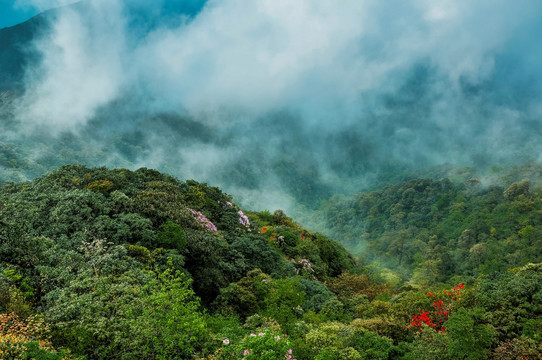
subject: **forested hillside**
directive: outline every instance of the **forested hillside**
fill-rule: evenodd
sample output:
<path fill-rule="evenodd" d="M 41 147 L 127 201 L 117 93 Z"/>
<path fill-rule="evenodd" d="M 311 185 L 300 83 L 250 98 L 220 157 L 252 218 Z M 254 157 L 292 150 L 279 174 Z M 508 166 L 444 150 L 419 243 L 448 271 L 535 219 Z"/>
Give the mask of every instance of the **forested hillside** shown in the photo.
<path fill-rule="evenodd" d="M 0 359 L 120 359 L 265 360 L 450 359 L 542 359 L 542 46 L 542 1 L 474 1 L 194 0 L 17 0 L 0 4 Z"/>
<path fill-rule="evenodd" d="M 478 276 L 521 266 L 533 262 L 542 263 L 542 194 L 540 165 L 529 163 L 506 172 L 502 170 L 484 183 L 476 177 L 467 178 L 461 181 L 422 179 L 412 180 L 348 197 L 337 196 L 324 203 L 315 218 L 319 220 L 325 233 L 340 241 L 360 256 L 365 264 L 378 261 L 406 281 L 427 284 L 451 281 L 459 276 L 473 282 Z"/>
<path fill-rule="evenodd" d="M 280 211 L 244 212 L 221 189 L 191 180 L 183 181 L 145 168 L 135 171 L 67 165 L 31 182 L 2 184 L 0 190 L 0 354 L 7 359 L 377 359 L 540 359 L 542 355 L 542 265 L 524 263 L 540 260 L 537 232 L 538 191 L 524 182 L 503 189 L 484 189 L 475 184 L 462 188 L 445 181 L 416 180 L 362 196 L 356 211 L 372 221 L 363 224 L 371 254 L 395 260 L 397 268 L 415 269 L 409 283 L 373 266 L 360 266 L 339 243 L 301 227 Z M 498 215 L 500 220 L 487 225 L 484 219 Z M 404 245 L 392 247 L 398 234 Z M 465 265 L 457 268 L 460 256 L 466 257 Z M 461 224 L 480 225 L 463 229 Z"/>

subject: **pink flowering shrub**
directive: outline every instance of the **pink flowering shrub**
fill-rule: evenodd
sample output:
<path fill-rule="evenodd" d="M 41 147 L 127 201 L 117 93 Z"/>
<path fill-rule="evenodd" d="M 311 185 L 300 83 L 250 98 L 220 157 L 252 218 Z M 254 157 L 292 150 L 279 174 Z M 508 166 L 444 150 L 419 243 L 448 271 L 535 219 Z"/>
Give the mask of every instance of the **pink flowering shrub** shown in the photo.
<path fill-rule="evenodd" d="M 229 341 L 228 344 L 223 344 L 222 348 L 217 349 L 218 359 L 231 359 L 254 360 L 266 360 L 275 359 L 296 360 L 293 353 L 292 344 L 288 337 L 271 329 L 264 329 L 266 330 L 256 331 L 246 336 L 238 342 Z"/>
<path fill-rule="evenodd" d="M 250 222 L 247 216 L 240 210 L 238 212 L 239 217 L 239 221 L 249 232 L 250 230 Z"/>
<path fill-rule="evenodd" d="M 239 215 L 238 222 L 238 223 L 242 225 L 249 233 L 251 230 L 251 225 L 248 216 L 245 215 L 242 210 L 238 210 L 237 212 L 236 210 L 238 217 Z M 222 203 L 218 200 L 218 204 L 222 206 L 222 208 L 228 211 L 235 210 L 239 209 L 231 202 L 229 201 L 224 202 L 226 203 Z"/>
<path fill-rule="evenodd" d="M 294 264 L 296 269 L 296 273 L 299 275 L 309 275 L 309 276 L 314 278 L 314 275 L 315 271 L 312 266 L 312 265 L 307 259 L 303 258 L 298 260 L 292 259 L 292 261 Z"/>
<path fill-rule="evenodd" d="M 200 212 L 189 208 L 188 210 L 191 212 L 194 217 L 194 219 L 204 227 L 212 231 L 217 231 L 217 229 L 215 225 Z"/>

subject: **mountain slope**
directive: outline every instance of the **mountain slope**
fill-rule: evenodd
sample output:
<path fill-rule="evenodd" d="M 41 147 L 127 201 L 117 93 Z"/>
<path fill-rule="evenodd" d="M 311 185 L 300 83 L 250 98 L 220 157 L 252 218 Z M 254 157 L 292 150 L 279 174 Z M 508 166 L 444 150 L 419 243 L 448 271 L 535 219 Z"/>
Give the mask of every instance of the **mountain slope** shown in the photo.
<path fill-rule="evenodd" d="M 492 268 L 492 275 L 474 280 L 458 268 L 449 284 L 430 284 L 415 271 L 413 285 L 401 286 L 400 280 L 374 266 L 360 267 L 340 244 L 320 234 L 305 229 L 281 212 L 243 212 L 221 189 L 191 180 L 183 181 L 144 167 L 136 171 L 68 165 L 27 183 L 7 183 L 0 186 L 0 350 L 5 356 L 53 359 L 131 359 L 135 358 L 224 359 L 247 357 L 262 360 L 275 360 L 293 357 L 301 360 L 326 359 L 415 359 L 427 353 L 433 358 L 452 359 L 466 357 L 501 359 L 518 352 L 540 357 L 542 266 L 533 263 L 510 271 L 495 271 L 514 263 Z M 524 182 L 512 185 L 505 191 L 473 191 L 445 181 L 415 180 L 374 192 L 360 201 L 374 216 L 374 222 L 366 230 L 385 239 L 388 233 L 400 230 L 404 220 L 420 229 L 440 211 L 445 219 L 448 208 L 457 208 L 457 199 L 470 193 L 465 209 L 477 210 L 490 204 L 504 214 L 503 223 L 495 226 L 497 233 L 508 227 L 516 247 L 532 253 L 517 253 L 518 261 L 537 260 L 537 227 L 526 225 L 525 218 L 506 217 L 517 212 L 525 215 L 539 206 L 539 195 Z M 402 204 L 414 217 L 389 216 L 385 206 Z M 433 266 L 436 275 L 448 278 L 449 274 L 440 266 Z M 457 251 L 465 251 L 466 236 L 455 244 Z M 415 211 L 422 210 L 436 212 L 426 216 Z M 495 252 L 487 252 L 496 261 L 501 261 Z M 412 263 L 406 253 L 403 264 Z M 514 238 L 519 219 L 520 234 Z"/>
<path fill-rule="evenodd" d="M 405 280 L 409 279 L 418 283 L 446 282 L 458 276 L 475 278 L 480 275 L 542 261 L 541 224 L 542 207 L 540 182 L 542 173 L 538 164 L 527 164 L 510 172 L 495 176 L 491 181 L 502 185 L 484 185 L 476 177 L 461 183 L 447 180 L 418 179 L 347 197 L 334 197 L 325 203 L 315 217 L 321 221 L 326 234 L 340 240 L 348 247 L 355 250 L 367 263 L 378 261 L 401 274 Z"/>
<path fill-rule="evenodd" d="M 8 28 L 0 29 L 0 92 L 5 91 L 11 91 L 22 92 L 24 89 L 24 79 L 25 69 L 38 63 L 40 58 L 39 54 L 33 46 L 32 41 L 45 32 L 47 28 L 47 21 L 48 13 L 42 13 L 25 22 Z"/>

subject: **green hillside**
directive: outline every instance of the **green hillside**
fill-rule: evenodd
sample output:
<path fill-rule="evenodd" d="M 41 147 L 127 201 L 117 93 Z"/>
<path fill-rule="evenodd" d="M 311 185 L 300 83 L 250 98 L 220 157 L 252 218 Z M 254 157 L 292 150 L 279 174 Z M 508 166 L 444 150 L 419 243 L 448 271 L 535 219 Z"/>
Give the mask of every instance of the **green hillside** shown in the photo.
<path fill-rule="evenodd" d="M 542 360 L 542 46 L 542 1 L 528 0 L 518 5 L 510 1 L 400 1 L 78 0 L 20 0 L 2 3 L 0 14 L 0 360 L 170 360 L 421 360 L 446 359 Z"/>
<path fill-rule="evenodd" d="M 280 211 L 242 212 L 222 190 L 191 180 L 183 181 L 145 168 L 135 171 L 77 166 L 66 166 L 28 183 L 5 183 L 0 189 L 0 353 L 6 359 L 288 359 L 485 359 L 516 359 L 519 354 L 533 360 L 542 356 L 542 266 L 523 262 L 540 261 L 535 214 L 539 202 L 536 191 L 523 182 L 503 191 L 459 188 L 447 181 L 420 180 L 386 188 L 362 197 L 356 210 L 365 209 L 373 222 L 367 222 L 365 232 L 375 238 L 369 241 L 370 254 L 387 256 L 395 261 L 397 268 L 415 269 L 409 285 L 374 266 L 360 266 L 339 243 L 301 227 Z M 489 216 L 500 215 L 501 222 L 488 227 L 489 236 L 480 241 L 486 229 L 479 210 L 490 205 Z M 405 231 L 403 252 L 390 253 L 391 243 L 378 243 Z M 455 253 L 466 257 L 465 265 L 452 270 L 440 253 Z M 403 203 L 405 216 L 390 215 L 390 204 Z M 425 239 L 419 234 L 429 234 L 424 254 L 410 250 Z M 467 232 L 459 224 L 468 223 L 481 225 Z M 432 234 L 435 223 L 442 223 L 439 233 Z M 444 247 L 439 239 L 455 239 Z M 481 254 L 469 249 L 481 247 L 487 251 Z M 510 246 L 500 252 L 492 247 Z M 421 231 L 425 223 L 434 226 Z M 459 198 L 465 203 L 458 211 Z"/>
<path fill-rule="evenodd" d="M 313 220 L 321 223 L 325 233 L 340 241 L 360 256 L 365 264 L 379 261 L 384 266 L 391 269 L 405 281 L 418 284 L 447 283 L 458 277 L 464 280 L 474 281 L 478 276 L 542 261 L 541 223 L 542 205 L 541 168 L 536 164 L 527 164 L 509 171 L 500 171 L 492 180 L 492 185 L 485 184 L 475 177 L 462 181 L 422 179 L 413 180 L 349 197 L 337 196 L 324 203 Z"/>

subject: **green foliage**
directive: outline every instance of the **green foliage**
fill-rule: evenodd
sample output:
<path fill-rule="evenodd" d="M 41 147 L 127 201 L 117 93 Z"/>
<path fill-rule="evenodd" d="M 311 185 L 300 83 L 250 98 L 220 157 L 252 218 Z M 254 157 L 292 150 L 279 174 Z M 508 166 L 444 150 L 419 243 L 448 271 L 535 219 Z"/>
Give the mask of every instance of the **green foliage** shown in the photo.
<path fill-rule="evenodd" d="M 48 343 L 47 349 L 29 337 L 18 338 L 27 350 L 20 356 L 56 359 L 67 350 L 89 359 L 238 359 L 343 359 L 481 359 L 489 357 L 511 359 L 518 353 L 533 359 L 540 355 L 542 304 L 541 265 L 536 263 L 541 255 L 542 191 L 532 182 L 512 182 L 505 187 L 483 187 L 474 180 L 461 185 L 445 180 L 414 180 L 350 198 L 345 196 L 333 198 L 322 206 L 332 224 L 331 231 L 346 243 L 363 246 L 362 264 L 383 258 L 385 269 L 376 264 L 361 267 L 342 245 L 321 234 L 308 231 L 280 211 L 244 214 L 220 189 L 192 180 L 182 182 L 153 170 L 141 169 L 135 171 L 67 166 L 28 183 L 0 185 L 0 317 L 14 312 L 25 318 L 35 312 L 43 314 L 48 325 L 37 338 Z M 450 282 L 468 285 L 457 300 L 445 303 L 450 315 L 437 317 L 432 312 Z M 434 328 L 408 325 L 428 311 L 440 323 Z M 217 226 L 216 230 L 200 225 L 190 208 Z"/>
<path fill-rule="evenodd" d="M 269 224 L 273 223 L 273 214 L 270 213 L 269 210 L 263 210 L 265 211 L 261 211 L 254 214 L 257 219 L 263 224 Z"/>
<path fill-rule="evenodd" d="M 176 249 L 180 252 L 184 251 L 186 244 L 186 239 L 184 230 L 177 224 L 171 221 L 167 221 L 166 223 L 161 225 L 157 234 L 157 238 L 156 243 L 157 247 L 172 248 Z"/>
<path fill-rule="evenodd" d="M 392 344 L 390 340 L 379 336 L 375 333 L 357 330 L 354 333 L 349 340 L 348 344 L 359 352 L 360 356 L 360 359 L 375 360 L 384 360 L 388 359 L 392 346 Z"/>
<path fill-rule="evenodd" d="M 141 289 L 146 279 L 141 279 L 142 274 L 132 273 L 127 273 L 120 277 L 96 277 L 91 274 L 81 275 L 66 288 L 48 294 L 45 299 L 48 304 L 45 315 L 52 324 L 51 333 L 55 343 L 64 346 L 70 347 L 74 352 L 98 359 L 118 356 L 124 352 L 133 355 L 141 350 L 134 344 L 139 338 L 132 331 L 130 314 L 136 309 L 141 309 Z"/>
<path fill-rule="evenodd" d="M 279 209 L 274 212 L 272 216 L 272 221 L 273 225 L 281 225 L 292 226 L 293 224 L 292 219 L 286 216 L 286 215 L 283 211 Z"/>
<path fill-rule="evenodd" d="M 215 359 L 235 359 L 242 358 L 246 360 L 268 360 L 291 359 L 295 358 L 291 342 L 287 336 L 271 328 L 259 329 L 241 339 L 239 342 L 233 342 L 226 338 L 223 341 L 223 347 L 218 350 L 218 355 Z"/>
<path fill-rule="evenodd" d="M 246 234 L 236 238 L 232 243 L 228 250 L 228 256 L 236 259 L 238 266 L 237 270 L 243 273 L 251 269 L 259 268 L 266 273 L 278 277 L 288 275 L 288 270 L 282 256 L 261 236 L 253 234 Z"/>
<path fill-rule="evenodd" d="M 535 338 L 541 333 L 530 330 L 532 324 L 539 322 L 542 315 L 542 264 L 529 264 L 512 272 L 500 273 L 481 279 L 476 289 L 475 298 L 479 306 L 486 309 L 486 320 L 497 330 L 500 341 L 508 340 L 524 333 Z"/>
<path fill-rule="evenodd" d="M 344 304 L 335 297 L 333 297 L 324 303 L 321 312 L 320 310 L 320 314 L 325 320 L 332 321 L 341 321 L 345 322 L 351 319 L 345 308 Z"/>
<path fill-rule="evenodd" d="M 322 324 L 318 327 L 308 332 L 305 337 L 305 346 L 302 357 L 308 359 L 346 359 L 350 360 L 357 359 L 386 359 L 390 344 L 385 340 L 380 338 L 376 335 L 367 335 L 365 340 L 362 332 L 353 330 L 351 327 L 337 322 L 327 322 Z M 370 344 L 371 348 L 365 347 Z M 383 345 L 385 342 L 388 346 Z"/>
<path fill-rule="evenodd" d="M 447 343 L 447 338 L 445 334 L 441 332 L 437 332 L 433 329 L 427 326 L 424 326 L 416 337 L 414 342 L 410 343 L 402 343 L 396 350 L 403 355 L 400 359 L 411 360 L 421 359 L 422 360 L 443 359 L 452 360 L 448 355 L 446 347 Z"/>
<path fill-rule="evenodd" d="M 339 337 L 339 332 L 344 329 L 344 325 L 339 323 L 335 323 L 325 323 L 320 326 L 316 329 L 309 331 L 305 337 L 306 342 L 310 347 L 311 354 L 315 356 L 323 351 L 328 350 L 334 351 L 341 347 L 344 337 Z"/>
<path fill-rule="evenodd" d="M 326 272 L 328 276 L 335 277 L 348 270 L 353 269 L 353 258 L 342 245 L 320 234 L 315 234 L 312 240 L 318 247 L 319 255 L 325 265 Z"/>
<path fill-rule="evenodd" d="M 21 319 L 18 315 L 13 313 L 9 314 L 0 314 L 0 357 L 3 359 L 10 359 L 31 360 L 35 359 L 54 360 L 63 360 L 77 359 L 71 355 L 69 351 L 55 349 L 50 342 L 43 338 L 46 327 L 42 317 L 30 316 L 25 319 Z"/>
<path fill-rule="evenodd" d="M 320 354 L 316 356 L 315 360 L 337 359 L 338 360 L 358 360 L 362 358 L 359 352 L 351 347 L 346 347 L 346 348 L 335 350 L 323 350 Z"/>
<path fill-rule="evenodd" d="M 514 339 L 505 341 L 499 344 L 492 354 L 492 358 L 496 359 L 505 360 L 530 359 L 538 359 L 542 358 L 542 343 L 528 338 L 520 337 L 522 338 L 514 338 Z"/>
<path fill-rule="evenodd" d="M 128 255 L 137 259 L 141 262 L 144 263 L 148 263 L 152 262 L 152 257 L 151 253 L 146 247 L 137 245 L 128 244 L 126 247 L 127 253 Z"/>
<path fill-rule="evenodd" d="M 238 283 L 232 283 L 227 287 L 221 290 L 220 294 L 215 301 L 215 306 L 223 313 L 236 314 L 244 318 L 256 314 L 265 308 L 264 300 L 271 291 L 271 278 L 259 269 L 255 269 L 248 272 L 246 277 L 243 277 Z"/>
<path fill-rule="evenodd" d="M 484 311 L 480 308 L 475 308 L 471 310 L 460 308 L 450 316 L 450 317 L 444 324 L 448 332 L 447 337 L 449 341 L 447 344 L 447 352 L 450 359 L 482 359 L 487 358 L 488 353 L 487 349 L 492 345 L 496 334 L 492 326 L 483 324 L 483 317 Z"/>
<path fill-rule="evenodd" d="M 231 282 L 230 273 L 235 270 L 235 261 L 228 261 L 225 256 L 228 246 L 227 242 L 216 234 L 203 231 L 186 230 L 186 236 L 187 240 L 185 269 L 191 274 L 194 280 L 194 288 L 196 292 L 202 299 L 205 304 L 210 304 L 220 292 L 220 289 L 226 287 Z"/>
<path fill-rule="evenodd" d="M 369 300 L 373 300 L 379 295 L 388 291 L 388 284 L 379 283 L 365 274 L 358 275 L 346 272 L 335 278 L 330 286 L 331 290 L 335 292 L 341 299 L 351 298 L 358 295 L 366 295 Z"/>
<path fill-rule="evenodd" d="M 25 298 L 21 291 L 15 286 L 11 285 L 0 275 L 0 313 L 14 313 L 22 315 L 26 315 L 30 313 L 30 304 Z"/>
<path fill-rule="evenodd" d="M 409 350 L 405 355 L 403 359 L 487 359 L 489 355 L 488 350 L 494 341 L 495 337 L 495 332 L 492 326 L 483 323 L 484 310 L 479 308 L 469 309 L 460 308 L 455 312 L 450 317 L 444 324 L 447 332 L 437 332 L 428 326 L 424 326 L 420 331 L 414 342 L 408 345 Z"/>
<path fill-rule="evenodd" d="M 133 311 L 129 314 L 133 317 L 132 330 L 141 340 L 141 347 L 146 351 L 142 354 L 143 358 L 169 359 L 176 358 L 188 358 L 205 338 L 205 325 L 202 315 L 199 311 L 199 302 L 190 286 L 190 282 L 185 280 L 185 276 L 178 271 L 174 274 L 168 269 L 143 287 L 142 292 L 148 295 L 143 298 L 139 315 Z"/>
<path fill-rule="evenodd" d="M 78 359 L 78 357 L 72 357 L 69 352 L 63 350 L 57 351 L 49 347 L 45 347 L 38 341 L 27 339 L 10 338 L 8 342 L 5 336 L 0 339 L 0 353 L 3 357 L 3 359 L 11 359 L 32 360 L 36 359 L 45 360 L 59 360 Z"/>
<path fill-rule="evenodd" d="M 97 180 L 90 183 L 84 186 L 84 188 L 93 191 L 98 192 L 103 194 L 107 194 L 113 189 L 114 185 L 114 183 L 106 179 L 104 180 Z"/>
<path fill-rule="evenodd" d="M 305 299 L 304 293 L 300 292 L 298 289 L 298 280 L 294 278 L 290 278 L 288 279 L 274 279 L 271 284 L 272 285 L 272 289 L 266 297 L 264 301 L 265 305 L 264 315 L 276 320 L 286 332 L 289 332 L 292 328 L 296 319 L 300 318 L 304 310 L 303 307 Z"/>
<path fill-rule="evenodd" d="M 280 244 L 280 246 L 287 249 L 290 248 L 295 247 L 300 239 L 301 238 L 297 235 L 291 232 L 287 231 L 279 233 L 281 234 L 278 235 L 283 237 L 283 238 Z"/>
<path fill-rule="evenodd" d="M 299 290 L 305 293 L 304 309 L 309 310 L 313 310 L 318 313 L 324 306 L 324 304 L 334 296 L 332 292 L 323 284 L 319 282 L 314 280 L 304 279 L 300 279 L 298 284 Z"/>
<path fill-rule="evenodd" d="M 418 179 L 347 197 L 334 197 L 325 202 L 314 217 L 324 226 L 326 234 L 340 240 L 351 249 L 359 250 L 362 261 L 367 264 L 379 259 L 391 270 L 404 274 L 404 278 L 423 286 L 450 281 L 457 275 L 473 279 L 478 276 L 509 268 L 542 261 L 541 240 L 542 230 L 538 228 L 542 206 L 541 188 L 532 186 L 530 180 L 508 183 L 503 187 L 495 186 L 473 186 L 472 182 L 454 183 L 447 179 L 440 180 Z"/>
<path fill-rule="evenodd" d="M 70 347 L 74 352 L 87 355 L 93 358 L 124 358 L 128 359 L 136 357 L 164 359 L 175 357 L 187 357 L 204 337 L 204 322 L 199 310 L 199 304 L 183 275 L 179 273 L 173 275 L 169 269 L 161 274 L 128 272 L 118 276 L 96 277 L 91 274 L 82 274 L 67 287 L 61 291 L 49 294 L 45 300 L 50 303 L 45 315 L 52 325 L 51 332 L 55 343 Z"/>

